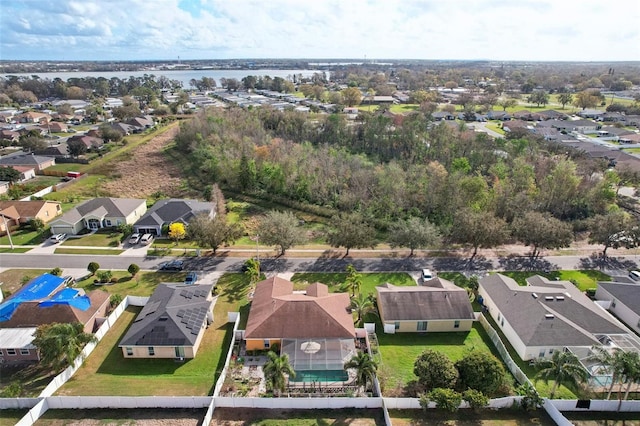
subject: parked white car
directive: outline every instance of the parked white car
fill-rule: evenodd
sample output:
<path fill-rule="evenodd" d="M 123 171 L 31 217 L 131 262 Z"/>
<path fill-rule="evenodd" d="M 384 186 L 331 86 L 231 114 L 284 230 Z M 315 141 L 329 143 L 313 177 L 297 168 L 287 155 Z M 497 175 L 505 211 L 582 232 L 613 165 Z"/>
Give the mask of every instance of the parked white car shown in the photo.
<path fill-rule="evenodd" d="M 151 244 L 154 238 L 152 234 L 144 234 L 140 240 L 140 243 L 146 245 Z"/>
<path fill-rule="evenodd" d="M 66 234 L 62 233 L 58 234 L 55 234 L 50 237 L 50 241 L 55 244 L 56 243 L 58 243 L 62 241 L 66 238 Z"/>

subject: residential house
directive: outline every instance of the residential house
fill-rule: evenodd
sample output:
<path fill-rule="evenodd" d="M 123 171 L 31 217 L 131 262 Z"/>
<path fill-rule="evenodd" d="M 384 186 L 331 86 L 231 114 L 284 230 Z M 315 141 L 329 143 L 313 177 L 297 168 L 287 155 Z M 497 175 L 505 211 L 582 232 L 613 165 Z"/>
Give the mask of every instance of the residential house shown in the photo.
<path fill-rule="evenodd" d="M 157 287 L 128 330 L 119 345 L 125 358 L 173 358 L 181 360 L 194 358 L 202 341 L 205 331 L 213 320 L 214 297 L 212 295 L 213 284 L 201 285 L 190 285 L 161 283 Z"/>
<path fill-rule="evenodd" d="M 32 344 L 35 337 L 36 327 L 26 327 L 22 328 L 0 329 L 0 365 L 5 366 L 14 366 L 35 363 L 40 360 L 39 354 L 37 348 Z"/>
<path fill-rule="evenodd" d="M 377 293 L 378 308 L 383 325 L 385 333 L 408 332 L 444 332 L 469 331 L 476 319 L 466 290 L 445 279 L 437 277 L 425 282 L 423 286 L 396 286 L 389 283 L 376 287 Z"/>
<path fill-rule="evenodd" d="M 565 120 L 569 118 L 567 114 L 553 110 L 545 110 L 537 113 L 538 116 L 543 120 Z"/>
<path fill-rule="evenodd" d="M 604 307 L 638 334 L 640 334 L 640 285 L 636 283 L 608 282 L 599 282 L 597 288 L 595 296 L 596 300 L 605 302 Z"/>
<path fill-rule="evenodd" d="M 58 158 L 66 158 L 71 157 L 68 150 L 68 146 L 66 142 L 61 142 L 63 143 L 58 143 L 54 145 L 51 145 L 43 149 L 34 151 L 34 154 L 41 156 L 51 157 Z"/>
<path fill-rule="evenodd" d="M 521 110 L 517 111 L 512 114 L 513 118 L 520 120 L 531 121 L 539 121 L 543 119 L 541 115 L 537 113 L 534 113 L 528 110 Z"/>
<path fill-rule="evenodd" d="M 67 132 L 68 128 L 67 124 L 62 122 L 53 121 L 49 123 L 48 123 L 46 127 L 44 127 L 44 129 L 50 132 L 58 133 Z"/>
<path fill-rule="evenodd" d="M 511 115 L 508 113 L 504 111 L 498 111 L 492 110 L 487 113 L 486 117 L 490 120 L 499 120 L 506 121 L 511 120 Z"/>
<path fill-rule="evenodd" d="M 18 154 L 16 155 L 10 155 L 0 158 L 0 166 L 8 167 L 9 166 L 26 166 L 33 167 L 36 171 L 36 173 L 45 169 L 51 166 L 55 165 L 55 159 L 51 157 L 47 157 L 30 154 Z"/>
<path fill-rule="evenodd" d="M 576 132 L 584 134 L 596 133 L 601 127 L 601 125 L 591 120 L 549 120 L 547 121 L 539 122 L 535 128 L 550 127 L 565 133 Z"/>
<path fill-rule="evenodd" d="M 625 116 L 625 115 L 619 112 L 604 112 L 596 118 L 598 121 L 609 122 L 624 122 L 626 117 Z"/>
<path fill-rule="evenodd" d="M 134 127 L 130 125 L 125 123 L 118 122 L 116 123 L 111 123 L 110 127 L 120 133 L 124 136 L 134 133 L 135 128 Z"/>
<path fill-rule="evenodd" d="M 626 115 L 624 124 L 627 126 L 633 126 L 640 127 L 640 115 Z"/>
<path fill-rule="evenodd" d="M 557 350 L 562 350 L 566 347 L 590 347 L 600 345 L 612 336 L 629 334 L 623 325 L 603 309 L 595 304 L 572 283 L 567 281 L 551 281 L 539 276 L 529 277 L 526 286 L 519 286 L 515 280 L 501 274 L 492 274 L 479 279 L 479 301 L 508 340 L 520 358 L 525 361 L 538 358 L 549 357 Z"/>
<path fill-rule="evenodd" d="M 41 220 L 46 224 L 61 213 L 61 207 L 59 202 L 40 200 L 34 200 L 32 201 L 0 201 L 0 215 L 4 216 L 7 220 L 7 226 L 11 227 L 25 224 L 36 218 Z M 5 224 L 0 221 L 0 233 L 6 232 Z"/>
<path fill-rule="evenodd" d="M 139 132 L 153 127 L 156 124 L 151 116 L 141 116 L 132 118 L 125 123 L 129 125 Z"/>
<path fill-rule="evenodd" d="M 0 140 L 6 141 L 10 143 L 11 144 L 15 144 L 19 142 L 20 134 L 19 132 L 13 130 L 7 129 L 1 129 L 0 132 Z"/>
<path fill-rule="evenodd" d="M 53 234 L 62 233 L 73 235 L 80 233 L 83 229 L 95 230 L 107 227 L 115 227 L 122 224 L 133 224 L 146 213 L 146 199 L 97 198 L 95 198 L 84 202 L 67 212 L 57 219 L 51 222 L 51 231 Z"/>
<path fill-rule="evenodd" d="M 35 168 L 31 166 L 19 166 L 15 165 L 17 166 L 11 166 L 12 168 L 20 173 L 20 178 L 19 176 L 18 182 L 24 182 L 30 179 L 32 179 L 36 177 L 36 175 Z"/>
<path fill-rule="evenodd" d="M 530 130 L 534 129 L 533 128 L 529 122 L 518 119 L 514 119 L 509 121 L 502 124 L 502 127 L 505 132 L 512 132 L 518 129 Z"/>
<path fill-rule="evenodd" d="M 51 118 L 48 114 L 36 112 L 30 112 L 32 111 L 21 114 L 17 117 L 19 122 L 26 123 L 45 124 L 51 120 Z"/>
<path fill-rule="evenodd" d="M 356 336 L 356 332 L 350 308 L 350 298 L 348 293 L 329 293 L 327 285 L 319 283 L 309 285 L 305 292 L 293 292 L 293 282 L 276 276 L 257 283 L 250 309 L 244 336 L 247 350 L 261 350 L 268 349 L 276 345 L 283 347 L 283 340 L 297 340 L 303 343 L 310 339 L 347 340 L 353 342 Z"/>
<path fill-rule="evenodd" d="M 444 111 L 437 111 L 433 113 L 432 114 L 432 118 L 437 121 L 444 120 L 455 120 L 456 116 L 454 114 Z"/>
<path fill-rule="evenodd" d="M 640 144 L 640 134 L 638 133 L 631 133 L 633 134 L 629 134 L 621 136 L 620 136 L 618 141 L 623 144 Z"/>
<path fill-rule="evenodd" d="M 206 214 L 211 218 L 215 217 L 214 203 L 188 199 L 166 199 L 159 200 L 138 220 L 134 224 L 134 229 L 136 233 L 159 235 L 163 235 L 163 227 L 166 227 L 172 223 L 179 222 L 186 225 L 199 214 Z"/>
<path fill-rule="evenodd" d="M 584 109 L 577 113 L 578 116 L 585 118 L 593 119 L 597 119 L 599 117 L 603 114 L 603 111 L 592 109 Z"/>
<path fill-rule="evenodd" d="M 43 274 L 28 283 L 0 304 L 0 329 L 13 328 L 36 327 L 44 324 L 81 322 L 84 326 L 84 331 L 88 333 L 94 332 L 98 325 L 100 319 L 105 318 L 110 298 L 108 293 L 101 291 L 93 291 L 87 294 L 82 288 L 66 288 L 65 279 L 49 274 Z"/>
<path fill-rule="evenodd" d="M 77 135 L 68 139 L 68 142 L 74 142 L 78 141 L 82 143 L 86 146 L 87 150 L 93 150 L 95 151 L 101 149 L 104 145 L 104 141 L 102 138 L 94 137 L 86 135 Z"/>

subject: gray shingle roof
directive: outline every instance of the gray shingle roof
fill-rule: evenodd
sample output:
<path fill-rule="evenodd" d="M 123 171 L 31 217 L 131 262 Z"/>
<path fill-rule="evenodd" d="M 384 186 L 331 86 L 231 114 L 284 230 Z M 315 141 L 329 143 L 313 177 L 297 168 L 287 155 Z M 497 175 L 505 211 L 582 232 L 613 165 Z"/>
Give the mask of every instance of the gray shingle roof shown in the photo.
<path fill-rule="evenodd" d="M 207 317 L 207 313 L 211 311 L 213 299 L 208 298 L 214 285 L 188 285 L 161 283 L 155 290 L 121 341 L 118 347 L 131 346 L 189 346 L 194 345 Z"/>
<path fill-rule="evenodd" d="M 378 293 L 378 306 L 383 321 L 455 320 L 476 319 L 466 290 L 458 287 L 454 284 L 440 278 L 435 278 L 427 282 L 425 286 L 416 286 L 400 287 L 387 283 L 376 288 Z"/>
<path fill-rule="evenodd" d="M 589 346 L 599 343 L 595 334 L 626 334 L 626 331 L 619 326 L 612 317 L 594 303 L 571 283 L 566 281 L 551 281 L 536 276 L 531 282 L 544 284 L 521 287 L 511 278 L 498 274 L 493 274 L 480 279 L 479 284 L 496 305 L 505 319 L 527 346 Z"/>
<path fill-rule="evenodd" d="M 20 155 L 7 156 L 0 159 L 0 165 L 8 166 L 13 165 L 30 165 L 34 166 L 51 161 L 53 159 L 50 157 L 46 157 L 28 154 Z"/>
<path fill-rule="evenodd" d="M 609 293 L 621 303 L 626 306 L 636 314 L 640 315 L 640 284 L 633 283 L 605 282 L 599 282 L 598 285 Z"/>
<path fill-rule="evenodd" d="M 213 202 L 202 202 L 197 200 L 185 199 L 167 199 L 157 201 L 135 224 L 135 226 L 161 226 L 166 223 L 171 223 L 179 221 L 187 223 L 199 213 L 210 213 L 213 209 Z"/>
<path fill-rule="evenodd" d="M 53 222 L 61 221 L 66 223 L 75 224 L 91 213 L 100 217 L 126 217 L 139 207 L 142 203 L 146 203 L 146 200 L 142 199 L 101 198 L 95 198 L 78 205 Z"/>

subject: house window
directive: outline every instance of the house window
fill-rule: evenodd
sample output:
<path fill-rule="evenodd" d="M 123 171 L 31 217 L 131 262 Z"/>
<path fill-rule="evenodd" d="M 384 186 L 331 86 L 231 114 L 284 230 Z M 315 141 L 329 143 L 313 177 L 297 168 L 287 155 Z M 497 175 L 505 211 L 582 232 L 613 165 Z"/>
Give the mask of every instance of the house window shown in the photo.
<path fill-rule="evenodd" d="M 266 349 L 270 348 L 270 341 L 268 340 L 264 340 L 264 348 Z"/>
<path fill-rule="evenodd" d="M 11 356 L 15 356 L 17 354 L 15 349 L 6 349 L 7 355 Z"/>
<path fill-rule="evenodd" d="M 112 223 L 110 219 L 105 219 L 105 226 L 109 227 L 112 226 Z"/>
<path fill-rule="evenodd" d="M 504 326 L 504 318 L 502 318 L 501 321 L 501 326 Z"/>
<path fill-rule="evenodd" d="M 400 326 L 400 322 L 396 321 L 394 324 L 394 328 L 395 330 L 399 330 Z"/>
<path fill-rule="evenodd" d="M 498 313 L 498 317 L 497 318 L 498 322 L 500 322 L 502 318 L 500 313 Z"/>
<path fill-rule="evenodd" d="M 549 355 L 552 355 L 554 351 L 554 349 L 550 349 L 549 351 Z"/>
<path fill-rule="evenodd" d="M 454 328 L 459 328 L 460 326 L 460 322 L 459 320 L 455 320 L 454 323 Z"/>
<path fill-rule="evenodd" d="M 417 330 L 420 331 L 426 331 L 427 329 L 427 321 L 418 321 L 417 324 Z"/>
<path fill-rule="evenodd" d="M 539 354 L 538 356 L 542 358 L 543 357 L 545 356 L 546 352 L 546 350 L 544 349 L 540 349 Z"/>
<path fill-rule="evenodd" d="M 126 352 L 127 356 L 133 356 L 133 351 L 132 347 L 126 347 Z"/>
<path fill-rule="evenodd" d="M 148 347 L 148 354 L 149 356 L 153 356 L 155 355 L 155 351 L 154 347 Z"/>
<path fill-rule="evenodd" d="M 21 349 L 20 350 L 20 354 L 23 355 L 28 355 L 30 354 L 30 350 L 29 349 L 25 349 L 23 348 Z"/>

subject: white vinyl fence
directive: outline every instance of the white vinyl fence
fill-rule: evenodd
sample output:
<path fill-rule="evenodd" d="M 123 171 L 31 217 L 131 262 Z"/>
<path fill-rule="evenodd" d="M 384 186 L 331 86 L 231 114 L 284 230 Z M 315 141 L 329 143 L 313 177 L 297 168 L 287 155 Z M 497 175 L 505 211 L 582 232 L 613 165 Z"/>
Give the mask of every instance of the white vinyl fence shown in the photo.
<path fill-rule="evenodd" d="M 561 411 L 606 411 L 604 412 L 618 411 L 619 400 L 590 400 L 588 402 L 589 408 L 577 408 L 578 400 L 551 400 L 552 405 Z M 640 412 L 640 401 L 636 400 L 631 401 L 622 401 L 619 412 Z M 587 401 L 581 401 L 584 403 Z"/>
<path fill-rule="evenodd" d="M 382 407 L 382 398 L 375 397 L 371 398 L 328 397 L 314 398 L 273 398 L 219 397 L 215 397 L 215 407 L 237 408 L 276 409 L 334 409 L 355 408 L 364 409 Z"/>
<path fill-rule="evenodd" d="M 208 407 L 211 403 L 212 397 L 208 396 L 204 397 L 188 396 L 159 396 L 137 397 L 101 396 L 53 396 L 47 398 L 49 409 L 99 409 L 112 408 L 125 409 L 148 408 L 163 408 L 167 409 L 176 408 L 187 408 L 198 409 Z"/>
<path fill-rule="evenodd" d="M 0 409 L 26 409 L 26 408 L 30 409 L 34 407 L 42 398 L 0 398 Z"/>

